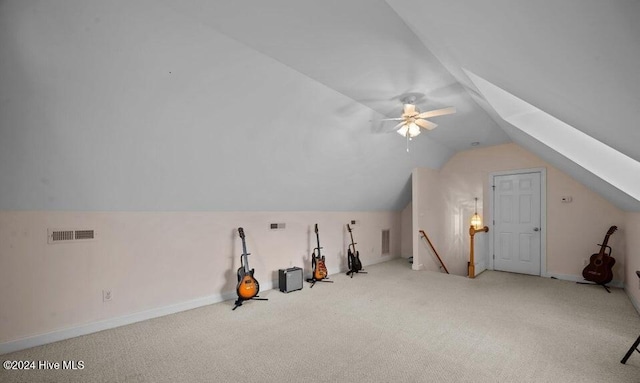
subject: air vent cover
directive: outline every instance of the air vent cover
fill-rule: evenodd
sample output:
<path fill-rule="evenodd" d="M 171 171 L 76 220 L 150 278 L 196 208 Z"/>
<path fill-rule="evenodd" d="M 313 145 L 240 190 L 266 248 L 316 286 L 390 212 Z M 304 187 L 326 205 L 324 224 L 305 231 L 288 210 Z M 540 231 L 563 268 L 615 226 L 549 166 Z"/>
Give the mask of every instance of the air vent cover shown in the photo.
<path fill-rule="evenodd" d="M 382 230 L 382 234 L 381 253 L 382 255 L 386 255 L 390 254 L 390 230 L 388 229 L 384 229 L 386 230 Z"/>
<path fill-rule="evenodd" d="M 52 232 L 50 237 L 52 242 L 63 241 L 69 241 L 74 239 L 74 231 L 70 230 L 65 230 L 67 231 L 54 231 Z"/>
<path fill-rule="evenodd" d="M 70 229 L 48 229 L 48 243 L 50 244 L 61 243 L 78 242 L 94 240 L 96 239 L 96 234 L 95 230 L 91 229 L 84 229 L 80 230 Z"/>
<path fill-rule="evenodd" d="M 271 223 L 270 225 L 270 229 L 273 230 L 282 230 L 286 228 L 286 224 L 284 223 Z"/>
<path fill-rule="evenodd" d="M 95 234 L 94 230 L 76 230 L 75 233 L 75 239 L 78 240 L 94 239 L 95 238 Z"/>

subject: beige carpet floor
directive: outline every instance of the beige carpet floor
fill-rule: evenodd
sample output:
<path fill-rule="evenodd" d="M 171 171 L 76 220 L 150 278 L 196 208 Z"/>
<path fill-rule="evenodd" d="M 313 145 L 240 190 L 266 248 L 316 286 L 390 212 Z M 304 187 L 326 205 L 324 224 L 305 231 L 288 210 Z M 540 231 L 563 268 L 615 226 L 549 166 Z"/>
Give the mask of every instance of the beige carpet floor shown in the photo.
<path fill-rule="evenodd" d="M 368 275 L 357 275 L 352 279 L 343 274 L 332 276 L 333 284 L 318 283 L 312 290 L 306 282 L 303 290 L 286 294 L 273 290 L 262 292 L 267 302 L 248 302 L 234 312 L 230 301 L 1 356 L 1 360 L 82 360 L 84 370 L 36 371 L 0 371 L 0 382 L 581 382 L 640 382 L 640 354 L 635 353 L 625 366 L 619 362 L 640 332 L 640 318 L 623 290 L 613 289 L 610 295 L 600 287 L 579 285 L 570 282 L 508 273 L 487 271 L 474 280 L 426 271 L 412 271 L 406 260 L 399 259 L 368 267 Z"/>

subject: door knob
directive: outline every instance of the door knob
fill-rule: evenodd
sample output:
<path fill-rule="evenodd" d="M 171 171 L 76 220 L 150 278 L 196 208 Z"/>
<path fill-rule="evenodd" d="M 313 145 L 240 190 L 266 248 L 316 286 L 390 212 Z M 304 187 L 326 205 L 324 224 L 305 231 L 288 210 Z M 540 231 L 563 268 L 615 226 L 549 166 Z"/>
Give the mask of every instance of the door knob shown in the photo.
<path fill-rule="evenodd" d="M 540 231 L 540 228 L 536 227 L 532 230 L 535 231 L 537 231 L 535 232 Z"/>

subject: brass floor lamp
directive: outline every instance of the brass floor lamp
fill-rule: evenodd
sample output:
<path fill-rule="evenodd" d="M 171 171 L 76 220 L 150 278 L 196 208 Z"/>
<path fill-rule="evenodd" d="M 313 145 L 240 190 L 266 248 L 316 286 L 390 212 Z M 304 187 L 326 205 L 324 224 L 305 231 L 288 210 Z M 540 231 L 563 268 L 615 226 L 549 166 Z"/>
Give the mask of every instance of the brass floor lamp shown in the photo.
<path fill-rule="evenodd" d="M 477 211 L 477 206 L 478 198 L 475 198 L 475 212 L 471 219 L 471 225 L 469 230 L 470 238 L 470 260 L 468 266 L 468 278 L 475 278 L 475 270 L 474 247 L 474 237 L 476 233 L 481 232 L 488 232 L 489 228 L 486 226 L 479 228 L 482 222 L 480 217 Z"/>
<path fill-rule="evenodd" d="M 487 232 L 490 230 L 487 226 L 477 229 L 473 226 L 470 226 L 469 232 L 470 236 L 470 259 L 468 267 L 468 278 L 475 278 L 475 269 L 474 248 L 474 237 L 476 233 L 481 232 Z"/>

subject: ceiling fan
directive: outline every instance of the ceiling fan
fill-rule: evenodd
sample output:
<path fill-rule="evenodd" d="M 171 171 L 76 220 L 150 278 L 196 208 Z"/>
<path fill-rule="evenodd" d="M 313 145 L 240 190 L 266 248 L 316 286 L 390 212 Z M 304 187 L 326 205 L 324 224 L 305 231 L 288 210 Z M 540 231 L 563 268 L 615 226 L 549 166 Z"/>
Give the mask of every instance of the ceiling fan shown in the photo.
<path fill-rule="evenodd" d="M 429 130 L 434 129 L 438 125 L 426 119 L 429 118 L 456 113 L 455 107 L 450 107 L 423 112 L 419 111 L 415 104 L 415 96 L 410 96 L 403 99 L 403 112 L 401 117 L 395 118 L 382 119 L 382 121 L 402 121 L 393 128 L 393 130 L 397 130 L 397 133 L 407 138 L 407 141 L 420 134 L 422 128 Z"/>

